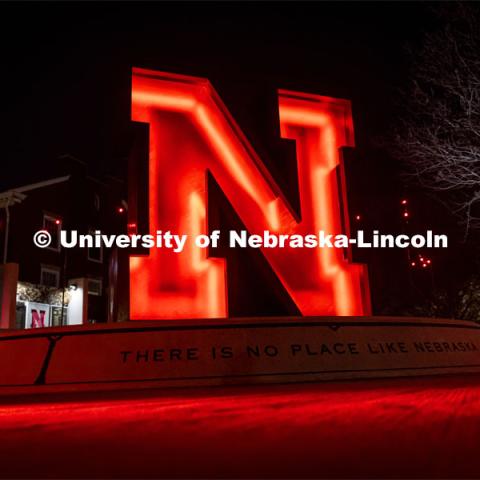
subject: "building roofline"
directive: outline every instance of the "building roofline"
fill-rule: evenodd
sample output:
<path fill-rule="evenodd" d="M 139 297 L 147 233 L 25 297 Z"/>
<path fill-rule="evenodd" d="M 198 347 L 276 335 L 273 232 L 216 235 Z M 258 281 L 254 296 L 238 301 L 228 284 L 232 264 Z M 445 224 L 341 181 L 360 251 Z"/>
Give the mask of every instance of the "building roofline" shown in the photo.
<path fill-rule="evenodd" d="M 6 191 L 25 192 L 30 191 L 36 189 L 50 186 L 56 184 L 64 182 L 69 180 L 71 176 L 67 175 L 65 176 L 59 177 L 40 182 L 35 183 L 14 188 L 10 189 Z"/>

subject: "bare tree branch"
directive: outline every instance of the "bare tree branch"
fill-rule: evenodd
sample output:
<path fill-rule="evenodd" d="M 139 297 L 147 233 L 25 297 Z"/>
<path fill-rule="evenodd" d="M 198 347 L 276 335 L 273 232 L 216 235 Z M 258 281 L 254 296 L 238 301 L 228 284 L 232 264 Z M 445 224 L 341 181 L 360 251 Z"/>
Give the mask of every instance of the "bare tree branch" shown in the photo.
<path fill-rule="evenodd" d="M 394 137 L 395 152 L 408 166 L 411 175 L 424 187 L 439 192 L 448 202 L 467 228 L 480 228 L 480 16 L 478 6 L 469 4 L 457 4 L 443 11 L 444 28 L 439 31 L 427 34 L 421 50 L 411 53 L 414 59 L 411 87 L 403 94 L 404 115 L 400 119 Z"/>

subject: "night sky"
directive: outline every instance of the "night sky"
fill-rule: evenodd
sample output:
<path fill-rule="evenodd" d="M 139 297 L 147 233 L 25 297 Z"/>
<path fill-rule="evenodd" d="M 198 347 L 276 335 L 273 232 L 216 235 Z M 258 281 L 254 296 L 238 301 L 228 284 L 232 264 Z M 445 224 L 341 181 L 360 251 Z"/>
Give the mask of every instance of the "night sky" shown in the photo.
<path fill-rule="evenodd" d="M 349 99 L 352 103 L 358 154 L 364 166 L 363 188 L 368 191 L 378 226 L 392 226 L 391 217 L 399 214 L 392 205 L 407 193 L 415 200 L 422 229 L 432 228 L 452 234 L 452 242 L 462 246 L 443 253 L 440 283 L 449 282 L 453 271 L 460 277 L 473 265 L 458 261 L 468 249 L 463 242 L 463 231 L 440 205 L 423 193 L 404 186 L 400 178 L 401 166 L 379 144 L 395 123 L 398 89 L 407 86 L 410 62 L 405 47 L 417 48 L 425 32 L 437 26 L 431 3 L 272 3 L 153 3 L 79 3 L 1 3 L 0 8 L 0 40 L 2 105 L 0 130 L 4 170 L 0 178 L 0 190 L 57 176 L 55 159 L 61 154 L 69 154 L 87 163 L 93 175 L 110 174 L 124 179 L 133 135 L 130 119 L 130 79 L 132 65 L 209 78 L 255 147 L 261 152 L 268 149 L 274 129 L 271 124 L 272 113 L 266 100 L 278 87 Z M 395 293 L 403 289 L 400 279 L 391 289 Z M 366 199 L 362 208 L 369 208 Z"/>
<path fill-rule="evenodd" d="M 131 66 L 138 66 L 209 77 L 235 114 L 235 103 L 240 103 L 246 123 L 258 118 L 260 98 L 268 88 L 288 88 L 352 99 L 358 146 L 369 145 L 375 137 L 383 134 L 391 118 L 396 88 L 405 81 L 408 66 L 404 53 L 405 45 L 417 42 L 432 20 L 429 6 L 416 4 L 350 3 L 331 4 L 265 3 L 252 4 L 218 3 L 67 3 L 1 3 L 0 51 L 3 73 L 0 80 L 2 89 L 1 129 L 3 164 L 9 168 L 1 177 L 0 189 L 40 178 L 56 156 L 68 153 L 107 173 L 120 174 L 119 165 L 129 152 L 129 84 Z"/>

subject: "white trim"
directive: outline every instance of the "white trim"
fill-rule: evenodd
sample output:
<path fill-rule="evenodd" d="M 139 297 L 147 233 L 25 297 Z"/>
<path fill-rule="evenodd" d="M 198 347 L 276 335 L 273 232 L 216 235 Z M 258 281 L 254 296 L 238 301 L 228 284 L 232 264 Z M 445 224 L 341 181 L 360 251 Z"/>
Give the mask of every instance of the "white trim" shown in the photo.
<path fill-rule="evenodd" d="M 103 290 L 103 282 L 101 278 L 87 278 L 87 294 L 89 295 L 98 296 L 102 296 Z M 90 282 L 99 286 L 99 293 L 96 292 L 92 290 L 90 290 Z"/>
<path fill-rule="evenodd" d="M 50 186 L 56 184 L 64 182 L 70 179 L 70 175 L 66 175 L 68 176 L 59 177 L 52 179 L 23 186 L 16 188 L 14 188 L 7 191 L 20 192 L 24 192 L 36 189 Z"/>
<path fill-rule="evenodd" d="M 27 196 L 19 192 L 10 190 L 5 192 L 0 193 L 0 208 L 5 208 L 9 206 L 11 206 L 17 203 L 21 203 Z"/>
<path fill-rule="evenodd" d="M 87 248 L 87 257 L 88 261 L 89 261 L 101 264 L 103 263 L 103 245 L 99 246 L 101 247 L 97 247 Z M 99 250 L 100 254 L 100 259 L 92 258 L 90 255 L 91 250 L 94 250 L 92 249 Z"/>

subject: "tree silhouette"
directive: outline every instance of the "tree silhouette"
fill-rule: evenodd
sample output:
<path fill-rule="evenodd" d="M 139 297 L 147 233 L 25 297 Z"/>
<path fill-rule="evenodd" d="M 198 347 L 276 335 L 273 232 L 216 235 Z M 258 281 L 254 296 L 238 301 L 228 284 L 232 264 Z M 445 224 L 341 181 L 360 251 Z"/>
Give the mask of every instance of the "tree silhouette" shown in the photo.
<path fill-rule="evenodd" d="M 402 105 L 392 144 L 395 155 L 407 164 L 409 172 L 421 185 L 436 192 L 441 200 L 458 216 L 468 232 L 471 228 L 480 228 L 480 10 L 478 4 L 446 4 L 437 9 L 439 24 L 437 30 L 426 34 L 419 50 L 409 49 L 409 55 L 412 60 L 411 83 L 401 94 Z"/>

